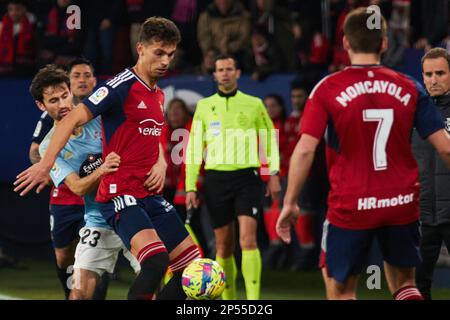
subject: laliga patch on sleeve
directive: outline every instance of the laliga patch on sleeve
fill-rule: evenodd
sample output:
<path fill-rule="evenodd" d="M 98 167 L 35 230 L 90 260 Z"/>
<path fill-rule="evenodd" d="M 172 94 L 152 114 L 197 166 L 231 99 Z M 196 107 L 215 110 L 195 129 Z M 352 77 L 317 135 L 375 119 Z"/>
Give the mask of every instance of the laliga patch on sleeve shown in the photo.
<path fill-rule="evenodd" d="M 40 119 L 36 126 L 35 130 L 33 134 L 34 139 L 35 138 L 39 136 L 42 129 L 42 122 Z"/>
<path fill-rule="evenodd" d="M 106 87 L 102 87 L 98 89 L 88 98 L 93 104 L 97 105 L 105 98 L 106 98 L 109 92 L 108 88 Z"/>

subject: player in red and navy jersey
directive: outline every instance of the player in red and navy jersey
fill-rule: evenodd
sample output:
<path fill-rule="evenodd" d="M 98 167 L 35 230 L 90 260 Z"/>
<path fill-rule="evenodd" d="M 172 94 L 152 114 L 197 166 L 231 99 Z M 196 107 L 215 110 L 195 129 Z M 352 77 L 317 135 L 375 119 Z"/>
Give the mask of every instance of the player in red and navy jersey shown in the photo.
<path fill-rule="evenodd" d="M 301 121 L 301 136 L 291 159 L 288 188 L 283 209 L 277 224 L 277 232 L 284 241 L 290 242 L 290 224 L 299 214 L 296 202 L 313 160 L 316 147 L 324 134 L 327 142 L 327 161 L 331 189 L 328 199 L 329 206 L 322 244 L 325 280 L 328 299 L 354 299 L 358 274 L 362 272 L 373 240 L 377 238 L 384 260 L 384 268 L 389 288 L 395 299 L 423 300 L 415 285 L 414 271 L 421 259 L 419 252 L 418 169 L 411 150 L 410 139 L 413 127 L 439 151 L 445 161 L 450 165 L 450 137 L 445 131 L 443 121 L 436 108 L 419 84 L 410 78 L 379 65 L 380 55 L 387 47 L 385 19 L 380 16 L 381 27 L 369 29 L 368 22 L 371 15 L 364 7 L 350 13 L 345 22 L 343 43 L 353 64 L 344 70 L 329 76 L 317 84 L 310 96 Z"/>
<path fill-rule="evenodd" d="M 24 189 L 20 195 L 25 194 L 37 185 L 37 192 L 42 189 L 47 175 L 53 164 L 58 153 L 65 144 L 74 128 L 87 122 L 101 114 L 103 129 L 103 155 L 113 151 L 121 157 L 121 164 L 118 171 L 103 178 L 99 186 L 96 200 L 101 203 L 101 213 L 141 264 L 141 270 L 131 287 L 128 295 L 128 299 L 152 299 L 168 267 L 173 274 L 172 278 L 158 295 L 158 299 L 182 299 L 186 297 L 181 286 L 181 275 L 186 265 L 200 256 L 199 252 L 173 207 L 161 197 L 166 167 L 164 156 L 160 146 L 161 132 L 164 122 L 163 108 L 164 100 L 163 92 L 156 84 L 157 80 L 165 74 L 174 55 L 180 39 L 179 31 L 173 22 L 163 18 L 151 17 L 143 23 L 137 48 L 139 58 L 135 67 L 127 69 L 109 81 L 85 100 L 59 123 L 44 157 L 41 161 L 20 174 L 16 183 L 16 191 Z"/>

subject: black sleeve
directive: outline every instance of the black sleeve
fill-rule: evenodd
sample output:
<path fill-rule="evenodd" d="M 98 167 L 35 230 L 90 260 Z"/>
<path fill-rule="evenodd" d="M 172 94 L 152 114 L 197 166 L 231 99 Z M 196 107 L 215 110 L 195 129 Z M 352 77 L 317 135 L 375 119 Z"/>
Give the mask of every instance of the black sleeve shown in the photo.
<path fill-rule="evenodd" d="M 32 142 L 34 142 L 38 144 L 40 144 L 44 138 L 53 126 L 54 121 L 53 120 L 45 111 L 45 114 L 44 112 L 36 125 L 32 138 Z"/>

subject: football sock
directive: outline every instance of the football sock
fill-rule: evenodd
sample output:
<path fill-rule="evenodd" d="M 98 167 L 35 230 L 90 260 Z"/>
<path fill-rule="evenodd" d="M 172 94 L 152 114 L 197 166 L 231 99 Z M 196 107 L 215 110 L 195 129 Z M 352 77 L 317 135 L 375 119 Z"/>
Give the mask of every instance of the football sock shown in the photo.
<path fill-rule="evenodd" d="M 66 301 L 67 300 L 68 300 L 70 293 L 71 289 L 68 286 L 68 279 L 73 275 L 70 273 L 68 273 L 67 268 L 62 269 L 57 266 L 57 275 L 62 285 L 64 292 Z"/>
<path fill-rule="evenodd" d="M 224 271 L 226 280 L 226 285 L 224 291 L 222 295 L 223 300 L 237 300 L 236 284 L 237 268 L 235 260 L 234 255 L 227 258 L 222 258 L 216 255 L 216 260 L 222 267 Z"/>
<path fill-rule="evenodd" d="M 258 300 L 260 297 L 261 271 L 262 267 L 261 257 L 259 249 L 252 250 L 242 250 L 242 260 L 241 269 L 245 284 L 247 300 Z"/>
<path fill-rule="evenodd" d="M 106 272 L 104 272 L 102 276 L 101 275 L 100 280 L 96 288 L 93 296 L 93 300 L 105 300 L 107 295 L 107 292 L 109 284 L 109 274 Z"/>
<path fill-rule="evenodd" d="M 185 300 L 187 296 L 186 295 L 182 287 L 182 271 L 178 271 L 180 272 L 175 272 L 173 273 L 171 278 L 170 279 L 157 296 L 157 300 Z"/>
<path fill-rule="evenodd" d="M 137 258 L 141 266 L 141 271 L 135 279 L 128 293 L 128 300 L 152 300 L 154 295 L 160 284 L 169 265 L 169 256 L 165 247 L 162 242 L 158 241 L 150 244 L 144 247 L 137 256 Z"/>
<path fill-rule="evenodd" d="M 309 213 L 301 212 L 298 218 L 298 220 L 295 226 L 296 235 L 299 243 L 302 248 L 313 248 L 315 243 L 314 238 L 314 219 L 313 214 Z"/>
<path fill-rule="evenodd" d="M 424 300 L 418 289 L 414 286 L 407 286 L 398 290 L 393 294 L 394 300 Z"/>
<path fill-rule="evenodd" d="M 174 259 L 170 264 L 170 269 L 172 273 L 172 276 L 158 295 L 157 298 L 159 300 L 186 300 L 186 295 L 182 287 L 182 275 L 183 271 L 188 264 L 192 261 L 196 259 L 201 257 L 201 253 L 196 245 L 193 245 L 185 250 Z"/>
<path fill-rule="evenodd" d="M 277 220 L 280 214 L 279 206 L 278 201 L 274 201 L 271 206 L 270 209 L 265 212 L 264 211 L 264 216 L 263 214 L 265 226 L 269 240 L 269 241 L 273 241 L 280 240 L 276 232 L 276 226 Z"/>

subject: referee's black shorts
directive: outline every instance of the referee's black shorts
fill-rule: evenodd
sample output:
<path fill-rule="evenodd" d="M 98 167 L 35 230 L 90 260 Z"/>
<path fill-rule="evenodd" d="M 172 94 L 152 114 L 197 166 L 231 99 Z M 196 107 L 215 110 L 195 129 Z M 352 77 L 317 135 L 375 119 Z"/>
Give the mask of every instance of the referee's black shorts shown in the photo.
<path fill-rule="evenodd" d="M 205 173 L 204 183 L 205 197 L 206 204 L 211 217 L 212 224 L 214 229 L 222 227 L 234 221 L 237 216 L 244 215 L 257 219 L 262 207 L 263 199 L 263 183 L 259 175 L 258 167 L 233 171 L 223 171 L 207 170 Z"/>

